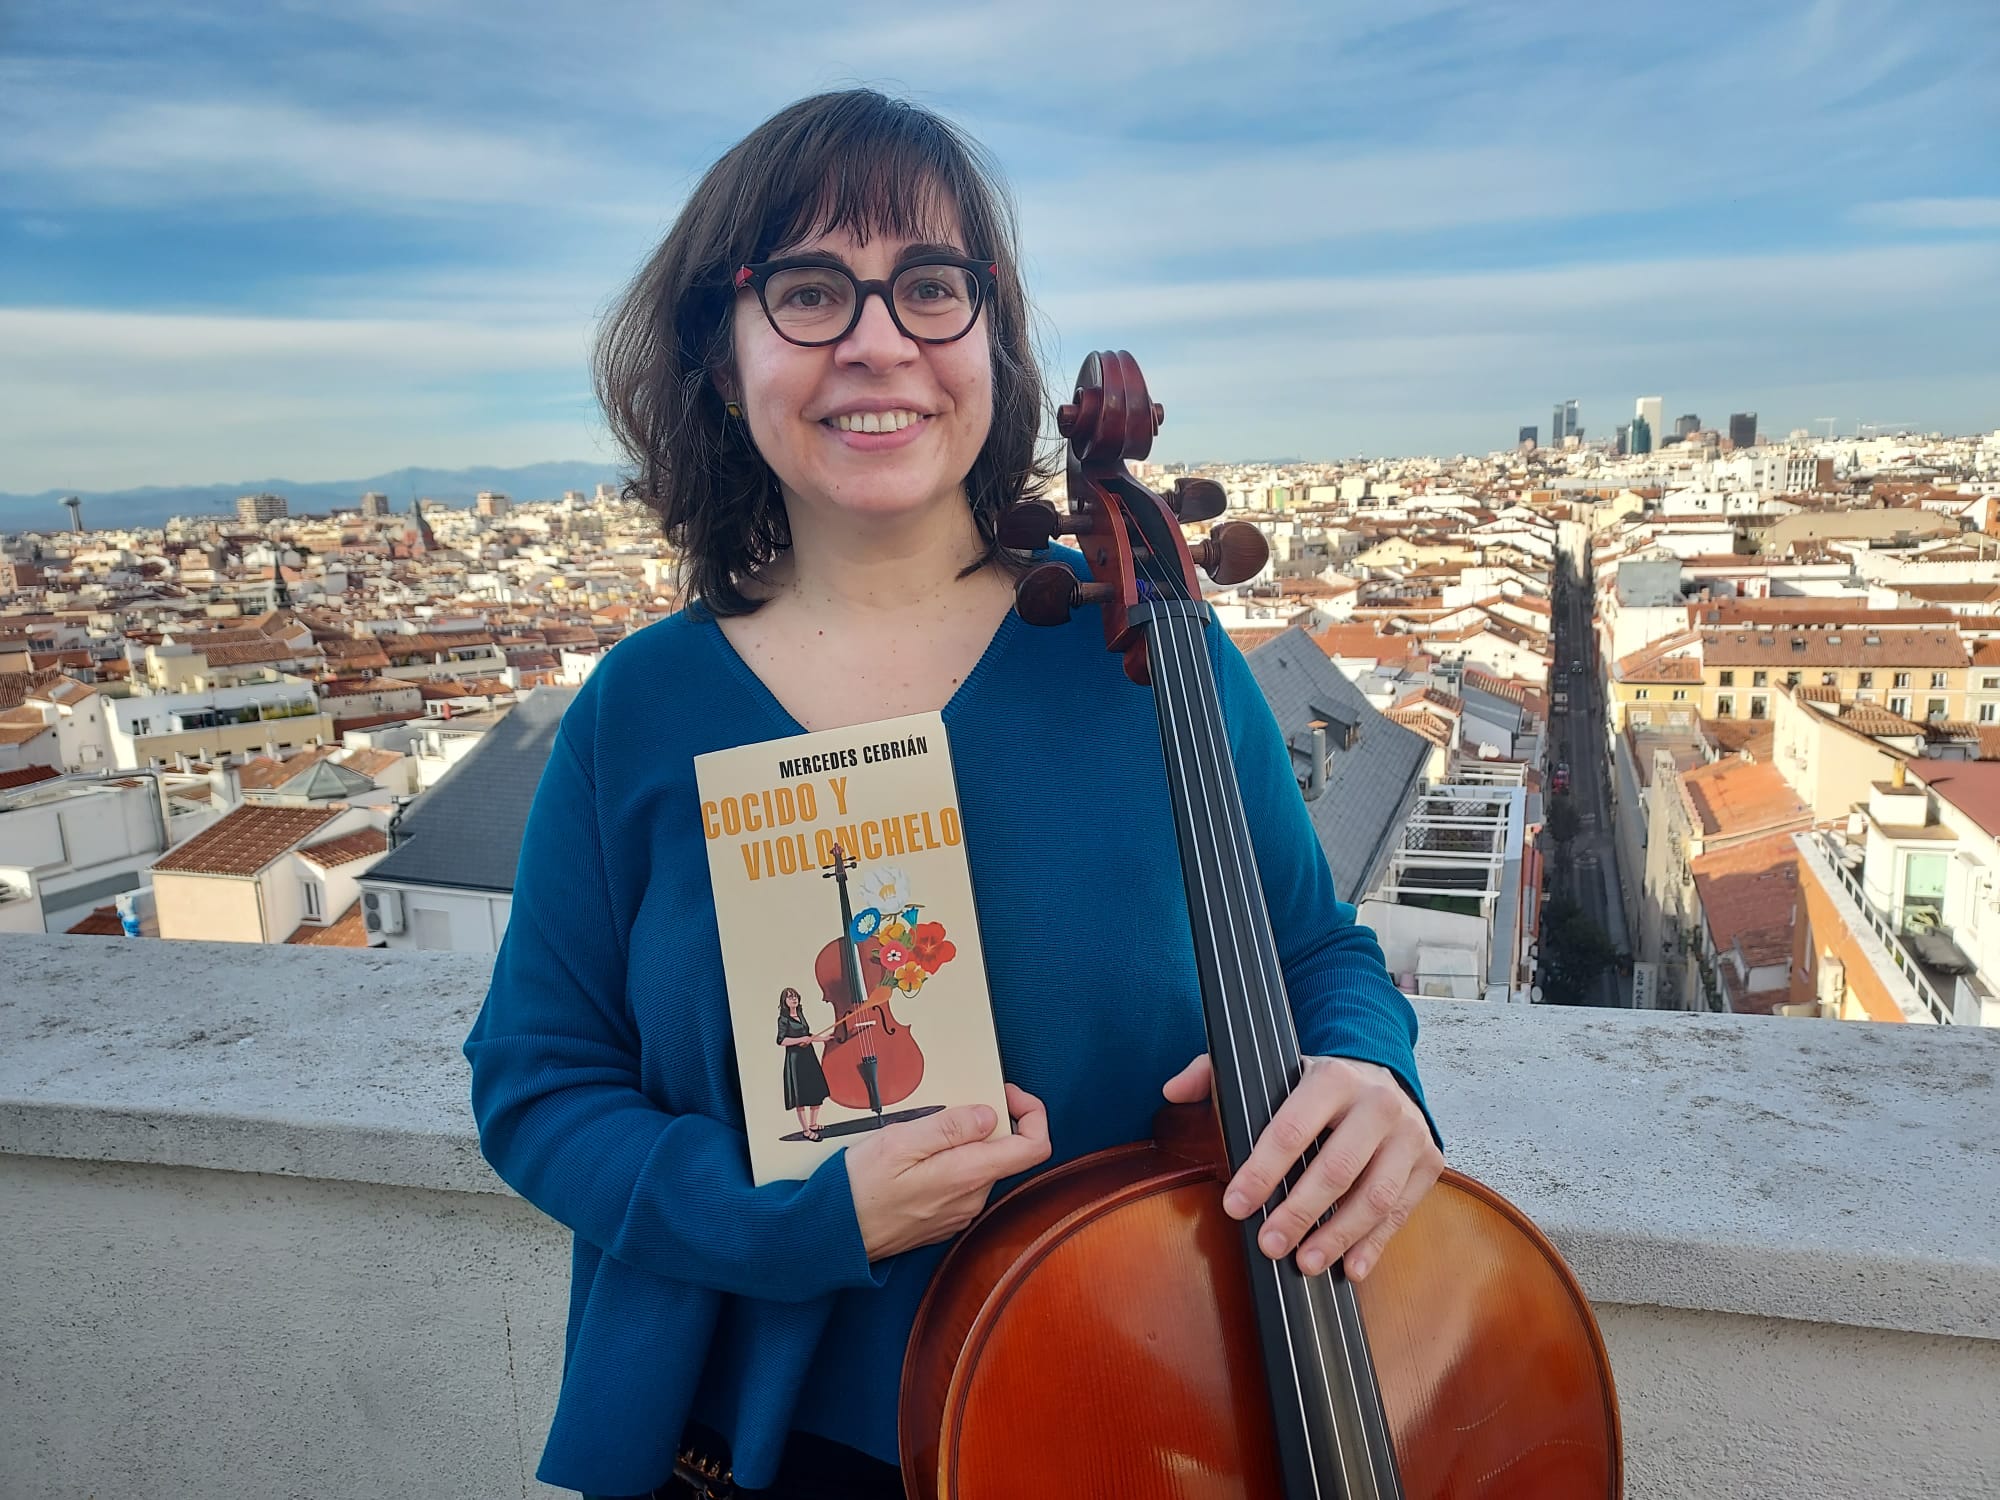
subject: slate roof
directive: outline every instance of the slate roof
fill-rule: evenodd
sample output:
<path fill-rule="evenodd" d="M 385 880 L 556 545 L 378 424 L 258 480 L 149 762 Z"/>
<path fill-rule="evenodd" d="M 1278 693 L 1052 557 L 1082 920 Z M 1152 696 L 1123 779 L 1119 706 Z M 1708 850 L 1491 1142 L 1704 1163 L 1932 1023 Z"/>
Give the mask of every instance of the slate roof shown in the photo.
<path fill-rule="evenodd" d="M 563 713 L 575 696 L 575 688 L 542 687 L 525 696 L 426 792 L 410 803 L 397 827 L 397 845 L 364 878 L 370 883 L 448 887 L 507 893 L 512 891 L 528 811 Z"/>
<path fill-rule="evenodd" d="M 1245 658 L 1285 737 L 1294 747 L 1294 768 L 1303 782 L 1309 767 L 1312 721 L 1330 714 L 1359 728 L 1353 747 L 1334 750 L 1324 792 L 1306 805 L 1342 900 L 1357 901 L 1392 850 L 1420 781 L 1431 743 L 1377 711 L 1303 630 L 1295 627 Z"/>

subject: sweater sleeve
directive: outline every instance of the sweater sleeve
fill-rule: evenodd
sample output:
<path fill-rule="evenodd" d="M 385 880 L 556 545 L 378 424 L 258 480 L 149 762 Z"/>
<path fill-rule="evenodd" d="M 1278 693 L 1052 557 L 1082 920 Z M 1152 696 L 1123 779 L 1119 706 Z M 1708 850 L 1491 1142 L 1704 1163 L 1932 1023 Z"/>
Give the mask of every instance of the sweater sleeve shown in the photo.
<path fill-rule="evenodd" d="M 525 829 L 509 922 L 485 1002 L 463 1047 L 472 1069 L 472 1103 L 483 1153 L 502 1179 L 528 1201 L 619 1261 L 673 1280 L 744 1296 L 800 1302 L 845 1288 L 882 1284 L 865 1255 L 842 1151 L 804 1181 L 751 1185 L 744 1133 L 708 1115 L 664 1111 L 641 1088 L 639 1037 L 625 999 L 626 938 L 615 917 L 592 781 L 566 718 L 554 741 Z"/>
<path fill-rule="evenodd" d="M 1418 1027 L 1414 1009 L 1391 979 L 1373 930 L 1357 923 L 1355 905 L 1338 899 L 1329 867 L 1298 784 L 1283 734 L 1241 651 L 1218 625 L 1208 627 L 1221 702 L 1259 871 L 1302 1052 L 1309 1055 L 1344 1057 L 1379 1064 L 1393 1073 L 1430 1121 L 1433 1135 L 1442 1143 L 1424 1097 L 1413 1054 Z"/>

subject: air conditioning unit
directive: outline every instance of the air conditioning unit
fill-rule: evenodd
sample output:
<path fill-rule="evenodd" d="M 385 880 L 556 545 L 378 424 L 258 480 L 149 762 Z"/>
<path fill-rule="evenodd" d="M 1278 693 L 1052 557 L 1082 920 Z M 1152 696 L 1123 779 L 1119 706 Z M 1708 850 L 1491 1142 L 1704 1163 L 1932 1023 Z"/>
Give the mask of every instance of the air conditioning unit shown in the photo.
<path fill-rule="evenodd" d="M 405 931 L 405 921 L 402 891 L 394 889 L 366 889 L 362 895 L 364 926 L 369 934 L 400 935 Z"/>

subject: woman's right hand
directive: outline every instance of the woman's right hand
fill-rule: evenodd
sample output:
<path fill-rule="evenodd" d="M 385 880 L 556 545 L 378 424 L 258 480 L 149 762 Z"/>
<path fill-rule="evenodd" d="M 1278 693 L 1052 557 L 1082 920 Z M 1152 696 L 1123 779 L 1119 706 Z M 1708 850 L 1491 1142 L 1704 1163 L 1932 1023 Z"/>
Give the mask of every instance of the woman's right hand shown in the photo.
<path fill-rule="evenodd" d="M 991 1136 L 996 1124 L 989 1106 L 957 1106 L 922 1119 L 889 1126 L 846 1150 L 846 1165 L 864 1245 L 871 1261 L 945 1239 L 965 1228 L 984 1206 L 992 1186 L 1001 1179 L 1030 1169 L 1049 1159 L 1051 1151 L 1045 1107 L 1037 1098 L 1010 1084 L 1006 1086 L 1007 1107 L 1016 1124 L 1013 1135 Z"/>

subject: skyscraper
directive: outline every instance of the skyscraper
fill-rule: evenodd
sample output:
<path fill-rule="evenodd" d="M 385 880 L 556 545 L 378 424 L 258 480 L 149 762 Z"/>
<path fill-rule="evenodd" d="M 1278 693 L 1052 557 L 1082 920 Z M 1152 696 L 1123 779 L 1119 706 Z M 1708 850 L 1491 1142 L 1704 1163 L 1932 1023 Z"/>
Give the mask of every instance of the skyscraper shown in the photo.
<path fill-rule="evenodd" d="M 1614 445 L 1614 452 L 1619 456 L 1627 456 L 1631 451 L 1632 424 L 1619 424 L 1616 430 Z"/>
<path fill-rule="evenodd" d="M 238 497 L 236 504 L 238 520 L 245 523 L 260 524 L 288 516 L 288 504 L 284 498 L 270 493 L 255 494 Z"/>
<path fill-rule="evenodd" d="M 1538 427 L 1531 425 L 1519 428 L 1518 444 L 1523 447 L 1532 449 L 1538 446 Z"/>
<path fill-rule="evenodd" d="M 1558 449 L 1562 447 L 1567 430 L 1565 405 L 1558 401 L 1553 410 L 1550 431 L 1550 446 Z"/>
<path fill-rule="evenodd" d="M 1648 440 L 1646 447 L 1640 449 L 1635 442 L 1633 452 L 1650 452 L 1652 443 L 1665 431 L 1663 398 L 1656 396 L 1640 397 L 1635 404 L 1635 437 L 1638 421 L 1644 422 Z"/>
<path fill-rule="evenodd" d="M 1729 419 L 1729 437 L 1733 446 L 1739 449 L 1746 449 L 1756 445 L 1758 413 L 1754 412 L 1746 413 L 1733 413 Z"/>
<path fill-rule="evenodd" d="M 1685 439 L 1701 429 L 1700 419 L 1697 414 L 1689 413 L 1679 417 L 1675 425 L 1675 436 L 1681 439 Z"/>
<path fill-rule="evenodd" d="M 1653 430 L 1646 416 L 1636 414 L 1630 427 L 1629 453 L 1636 455 L 1650 454 L 1653 447 Z"/>
<path fill-rule="evenodd" d="M 390 513 L 390 504 L 388 495 L 378 492 L 369 492 L 362 495 L 360 505 L 360 512 L 363 518 L 387 517 Z"/>

